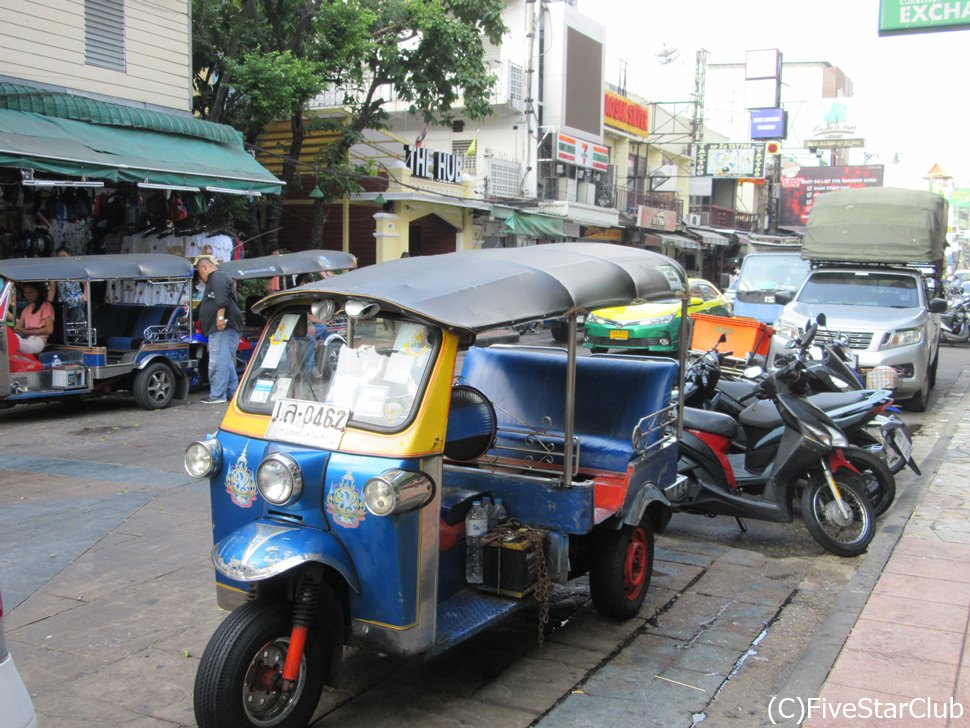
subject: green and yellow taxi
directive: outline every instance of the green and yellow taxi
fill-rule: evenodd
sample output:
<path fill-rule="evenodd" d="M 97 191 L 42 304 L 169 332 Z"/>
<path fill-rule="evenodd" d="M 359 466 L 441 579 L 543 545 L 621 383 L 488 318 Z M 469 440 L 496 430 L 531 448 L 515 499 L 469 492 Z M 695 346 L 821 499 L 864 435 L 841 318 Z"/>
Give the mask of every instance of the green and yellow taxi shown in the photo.
<path fill-rule="evenodd" d="M 625 306 L 605 308 L 592 311 L 586 318 L 584 345 L 595 353 L 604 352 L 611 348 L 620 348 L 644 350 L 656 353 L 673 353 L 677 351 L 679 336 L 681 303 L 674 299 L 648 303 L 636 300 Z M 715 286 L 705 279 L 689 279 L 690 295 L 689 314 L 704 313 L 714 315 L 730 315 L 729 302 Z"/>

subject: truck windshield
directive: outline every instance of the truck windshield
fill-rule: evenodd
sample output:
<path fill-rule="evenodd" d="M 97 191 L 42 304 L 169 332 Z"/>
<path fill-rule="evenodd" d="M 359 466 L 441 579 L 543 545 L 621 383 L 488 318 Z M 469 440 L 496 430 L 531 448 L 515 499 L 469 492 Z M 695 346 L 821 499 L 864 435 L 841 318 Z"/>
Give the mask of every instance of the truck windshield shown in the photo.
<path fill-rule="evenodd" d="M 309 323 L 307 310 L 289 309 L 278 314 L 269 322 L 258 351 L 254 355 L 238 401 L 244 410 L 269 415 L 278 400 L 299 400 L 333 405 L 350 410 L 350 424 L 367 429 L 395 431 L 402 428 L 411 418 L 434 360 L 434 352 L 439 338 L 437 330 L 415 322 L 380 316 L 357 324 L 354 329 L 353 348 L 335 342 L 325 325 Z"/>
<path fill-rule="evenodd" d="M 854 271 L 836 272 L 818 272 L 808 279 L 797 298 L 800 303 L 865 306 L 889 308 L 916 308 L 920 306 L 920 299 L 918 289 L 918 278 L 911 276 Z"/>
<path fill-rule="evenodd" d="M 796 291 L 811 270 L 809 261 L 804 260 L 797 254 L 768 254 L 748 255 L 744 260 L 738 278 L 738 300 L 754 300 L 766 293 L 773 293 L 777 291 Z"/>

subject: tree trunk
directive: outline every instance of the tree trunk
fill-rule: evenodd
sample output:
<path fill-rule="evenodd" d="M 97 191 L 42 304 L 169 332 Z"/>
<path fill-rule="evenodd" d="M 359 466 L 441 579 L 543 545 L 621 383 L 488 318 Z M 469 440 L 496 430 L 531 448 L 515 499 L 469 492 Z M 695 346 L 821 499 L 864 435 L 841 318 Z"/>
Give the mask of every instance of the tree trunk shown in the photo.
<path fill-rule="evenodd" d="M 323 248 L 323 240 L 324 226 L 327 220 L 327 207 L 324 199 L 315 199 L 313 209 L 313 218 L 310 239 L 310 248 L 318 249 Z"/>
<path fill-rule="evenodd" d="M 302 113 L 299 111 L 291 116 L 292 139 L 287 155 L 284 160 L 281 176 L 286 185 L 279 195 L 275 197 L 270 208 L 267 225 L 266 245 L 270 251 L 278 249 L 279 231 L 283 208 L 283 203 L 288 190 L 298 185 L 297 165 L 302 148 L 305 131 Z"/>

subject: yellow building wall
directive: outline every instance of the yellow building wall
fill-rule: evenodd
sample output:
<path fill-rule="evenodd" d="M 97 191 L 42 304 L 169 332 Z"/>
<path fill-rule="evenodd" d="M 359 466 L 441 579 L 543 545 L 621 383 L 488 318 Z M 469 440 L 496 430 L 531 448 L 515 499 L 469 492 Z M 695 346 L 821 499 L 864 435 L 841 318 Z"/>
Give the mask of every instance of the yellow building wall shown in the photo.
<path fill-rule="evenodd" d="M 128 0 L 124 3 L 126 71 L 109 70 L 85 63 L 85 2 L 79 0 L 0 0 L 0 75 L 31 82 L 41 83 L 181 111 L 191 111 L 191 0 Z"/>

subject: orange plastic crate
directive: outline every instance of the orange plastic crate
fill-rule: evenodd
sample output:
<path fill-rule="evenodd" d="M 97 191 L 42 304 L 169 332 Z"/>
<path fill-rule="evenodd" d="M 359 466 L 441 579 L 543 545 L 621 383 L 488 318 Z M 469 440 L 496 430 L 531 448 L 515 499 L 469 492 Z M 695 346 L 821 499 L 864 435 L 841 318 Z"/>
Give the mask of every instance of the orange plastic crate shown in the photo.
<path fill-rule="evenodd" d="M 705 351 L 714 347 L 722 333 L 726 335 L 726 342 L 718 347 L 719 351 L 724 352 L 731 351 L 734 358 L 743 358 L 752 353 L 767 355 L 774 332 L 773 328 L 755 319 L 744 317 L 728 317 L 699 313 L 691 316 L 694 322 L 690 349 L 697 351 Z"/>

